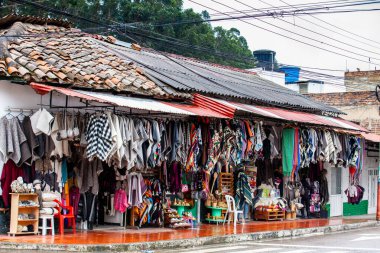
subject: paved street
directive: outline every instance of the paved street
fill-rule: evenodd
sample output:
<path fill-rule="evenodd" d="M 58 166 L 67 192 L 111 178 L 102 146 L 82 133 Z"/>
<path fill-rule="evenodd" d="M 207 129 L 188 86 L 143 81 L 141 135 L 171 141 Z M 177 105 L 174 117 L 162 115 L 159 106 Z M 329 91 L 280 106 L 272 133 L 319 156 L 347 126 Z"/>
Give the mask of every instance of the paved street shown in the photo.
<path fill-rule="evenodd" d="M 271 252 L 275 253 L 279 252 L 290 253 L 311 253 L 316 252 L 335 253 L 368 252 L 380 252 L 380 228 L 372 228 L 370 229 L 355 230 L 349 232 L 332 234 L 323 236 L 317 236 L 288 239 L 274 240 L 258 242 L 253 242 L 234 244 L 226 244 L 215 246 L 210 246 L 197 248 L 166 251 L 157 251 L 154 253 L 172 253 L 176 252 L 191 253 L 219 253 L 226 252 L 231 253 L 235 252 L 242 253 L 252 253 Z"/>
<path fill-rule="evenodd" d="M 220 253 L 228 252 L 229 253 L 263 253 L 267 252 L 272 253 L 323 253 L 340 253 L 363 252 L 380 252 L 380 228 L 369 228 L 367 229 L 355 230 L 343 233 L 336 233 L 328 235 L 299 237 L 291 239 L 266 240 L 258 242 L 249 242 L 233 244 L 224 244 L 193 248 L 170 250 L 140 251 L 134 251 L 141 253 L 147 252 L 152 253 Z M 48 251 L 28 250 L 0 250 L 1 253 L 5 252 L 20 253 L 33 253 L 46 252 Z M 64 251 L 53 251 L 55 252 L 62 252 Z"/>

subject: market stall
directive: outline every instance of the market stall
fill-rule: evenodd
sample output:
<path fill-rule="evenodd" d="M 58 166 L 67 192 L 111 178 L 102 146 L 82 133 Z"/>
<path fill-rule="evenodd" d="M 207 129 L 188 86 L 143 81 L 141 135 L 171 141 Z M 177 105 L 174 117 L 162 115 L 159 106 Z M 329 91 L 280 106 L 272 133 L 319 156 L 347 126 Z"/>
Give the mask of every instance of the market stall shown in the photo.
<path fill-rule="evenodd" d="M 57 92 L 66 96 L 66 103 L 58 107 L 50 98 L 50 104 L 41 106 L 36 110 L 10 110 L 0 121 L 1 132 L 6 134 L 0 140 L 0 157 L 4 164 L 1 177 L 2 197 L 5 209 L 11 207 L 10 193 L 24 193 L 19 189 L 12 189 L 11 184 L 20 177 L 27 185 L 39 180 L 42 184 L 42 193 L 56 193 L 55 197 L 65 205 L 72 207 L 78 229 L 92 230 L 96 226 L 114 224 L 128 228 L 140 228 L 148 226 L 178 228 L 189 228 L 197 222 L 223 223 L 227 213 L 226 195 L 232 196 L 237 209 L 243 210 L 244 220 L 274 220 L 295 219 L 297 214 L 301 217 L 326 217 L 321 213 L 329 199 L 329 195 L 325 164 L 343 164 L 349 166 L 352 187 L 357 187 L 362 165 L 361 157 L 363 141 L 358 135 L 331 127 L 283 122 L 274 119 L 251 115 L 232 119 L 221 113 L 188 105 L 156 102 L 155 113 L 145 112 L 144 101 L 129 100 L 121 96 L 110 96 L 100 93 L 77 91 L 40 85 L 36 89 L 41 93 Z M 48 200 L 45 206 L 40 205 L 40 215 L 56 215 L 57 205 Z M 68 102 L 67 96 L 97 103 L 71 106 Z M 27 224 L 18 229 L 36 231 Z M 29 189 L 28 193 L 33 194 L 37 189 Z"/>

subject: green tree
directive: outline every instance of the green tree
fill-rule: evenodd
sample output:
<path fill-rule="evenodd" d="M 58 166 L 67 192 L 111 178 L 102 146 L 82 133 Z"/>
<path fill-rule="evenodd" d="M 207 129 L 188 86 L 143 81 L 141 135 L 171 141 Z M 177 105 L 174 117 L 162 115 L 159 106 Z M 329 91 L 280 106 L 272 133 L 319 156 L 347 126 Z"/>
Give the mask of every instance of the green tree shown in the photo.
<path fill-rule="evenodd" d="M 196 23 L 179 23 L 191 20 L 202 21 L 209 19 L 209 14 L 205 11 L 198 13 L 191 9 L 183 9 L 183 0 L 64 0 L 40 0 L 35 3 L 72 14 L 75 17 L 59 14 L 25 4 L 16 4 L 10 0 L 0 0 L 0 13 L 3 17 L 11 12 L 22 15 L 32 15 L 64 19 L 70 21 L 79 28 L 90 33 L 111 34 L 123 40 L 133 40 L 145 46 L 166 52 L 175 53 L 221 64 L 244 68 L 251 68 L 255 66 L 255 61 L 246 41 L 238 29 L 234 28 L 227 30 L 219 26 L 214 28 L 208 22 Z M 96 19 L 96 23 L 87 21 Z"/>

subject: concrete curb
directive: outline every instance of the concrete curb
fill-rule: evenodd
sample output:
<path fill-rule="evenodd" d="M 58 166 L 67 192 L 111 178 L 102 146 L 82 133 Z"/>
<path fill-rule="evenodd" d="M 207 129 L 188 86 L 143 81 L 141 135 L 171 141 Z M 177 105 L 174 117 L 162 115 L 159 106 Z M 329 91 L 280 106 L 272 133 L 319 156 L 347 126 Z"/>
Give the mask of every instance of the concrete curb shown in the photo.
<path fill-rule="evenodd" d="M 367 221 L 358 223 L 309 228 L 275 231 L 251 233 L 239 234 L 220 236 L 215 236 L 195 238 L 179 240 L 175 240 L 157 241 L 141 243 L 109 244 L 89 245 L 73 245 L 51 244 L 37 244 L 4 242 L 0 243 L 0 249 L 25 250 L 58 251 L 91 252 L 140 252 L 143 250 L 174 249 L 185 248 L 224 243 L 234 243 L 239 242 L 256 241 L 266 239 L 271 239 L 295 237 L 314 235 L 319 235 L 328 234 L 334 232 L 345 231 L 362 228 L 375 227 L 380 225 L 380 222 L 374 221 Z"/>

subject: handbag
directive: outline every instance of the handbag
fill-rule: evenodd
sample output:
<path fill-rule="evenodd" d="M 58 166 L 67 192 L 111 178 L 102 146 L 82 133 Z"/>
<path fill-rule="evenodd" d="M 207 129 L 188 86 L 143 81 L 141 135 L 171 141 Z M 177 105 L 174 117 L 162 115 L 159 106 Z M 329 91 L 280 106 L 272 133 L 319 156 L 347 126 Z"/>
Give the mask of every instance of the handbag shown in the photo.
<path fill-rule="evenodd" d="M 80 116 L 79 112 L 78 115 L 74 116 L 74 122 L 73 131 L 74 137 L 76 137 L 80 136 L 80 132 L 78 124 L 78 117 L 80 117 Z"/>
<path fill-rule="evenodd" d="M 182 191 L 181 189 L 182 193 L 187 193 L 189 190 L 189 186 L 187 184 L 183 184 L 182 187 Z"/>
<path fill-rule="evenodd" d="M 73 126 L 74 128 L 73 120 L 73 116 L 71 115 L 66 117 L 68 118 L 67 134 L 67 136 L 70 140 L 71 139 L 74 137 Z"/>
<path fill-rule="evenodd" d="M 59 132 L 60 134 L 60 139 L 63 140 L 67 139 L 68 136 L 66 126 L 67 128 L 66 123 L 67 123 L 66 120 L 66 111 L 63 116 L 63 118 L 61 118 L 61 122 L 62 124 L 63 123 L 63 127 L 62 125 L 60 126 L 64 128 L 60 128 Z"/>

